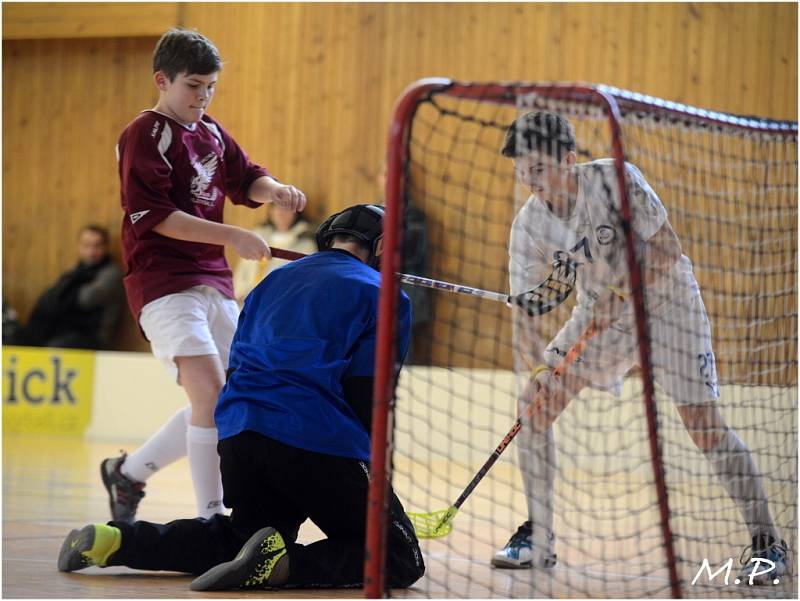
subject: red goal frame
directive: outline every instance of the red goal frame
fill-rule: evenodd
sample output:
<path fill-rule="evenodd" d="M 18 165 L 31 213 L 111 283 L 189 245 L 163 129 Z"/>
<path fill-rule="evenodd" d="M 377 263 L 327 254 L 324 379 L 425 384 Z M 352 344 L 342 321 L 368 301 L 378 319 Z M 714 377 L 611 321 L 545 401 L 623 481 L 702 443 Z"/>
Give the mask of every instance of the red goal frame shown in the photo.
<path fill-rule="evenodd" d="M 533 93 L 550 98 L 583 103 L 599 107 L 607 117 L 611 136 L 612 154 L 617 172 L 623 222 L 631 223 L 631 209 L 624 181 L 625 154 L 620 125 L 624 113 L 635 111 L 683 120 L 687 122 L 791 136 L 798 133 L 797 123 L 773 121 L 709 111 L 603 85 L 552 83 L 478 83 L 453 81 L 443 78 L 428 78 L 412 83 L 402 94 L 396 104 L 388 135 L 386 193 L 386 211 L 384 221 L 384 253 L 382 263 L 376 354 L 376 364 L 371 442 L 371 479 L 368 502 L 364 580 L 364 593 L 367 598 L 381 598 L 385 591 L 385 547 L 387 492 L 391 476 L 391 409 L 395 387 L 395 340 L 400 258 L 399 234 L 402 230 L 402 200 L 405 194 L 403 173 L 405 168 L 406 149 L 416 108 L 430 95 L 436 94 L 513 105 L 519 95 Z M 673 598 L 681 598 L 681 584 L 678 576 L 658 429 L 658 418 L 654 395 L 648 326 L 645 312 L 641 268 L 636 259 L 631 227 L 626 227 L 626 258 L 630 272 L 636 321 L 651 460 L 657 496 L 665 556 Z"/>

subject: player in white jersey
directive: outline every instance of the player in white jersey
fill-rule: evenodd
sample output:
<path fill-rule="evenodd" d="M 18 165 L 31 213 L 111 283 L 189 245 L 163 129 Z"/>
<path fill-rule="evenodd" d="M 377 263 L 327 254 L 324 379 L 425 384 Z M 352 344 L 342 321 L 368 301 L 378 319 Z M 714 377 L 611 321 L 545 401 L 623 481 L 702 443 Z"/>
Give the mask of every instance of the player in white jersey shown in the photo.
<path fill-rule="evenodd" d="M 516 370 L 532 374 L 518 400 L 520 411 L 532 401 L 534 394 L 541 391 L 545 400 L 518 438 L 520 461 L 530 517 L 492 559 L 492 565 L 503 568 L 552 567 L 556 562 L 553 522 L 553 485 L 555 473 L 555 445 L 551 426 L 570 401 L 586 387 L 617 391 L 624 373 L 639 362 L 635 319 L 631 299 L 623 299 L 628 271 L 615 165 L 610 158 L 577 165 L 573 130 L 568 120 L 554 113 L 532 112 L 519 117 L 507 130 L 502 154 L 513 160 L 516 178 L 532 193 L 513 221 L 509 250 L 511 295 L 519 294 L 543 281 L 555 260 L 572 262 L 577 272 L 577 299 L 571 317 L 543 350 L 537 345 L 533 320 L 516 310 L 514 329 Z M 776 569 L 754 578 L 753 583 L 764 584 L 787 572 L 787 548 L 774 527 L 760 475 L 745 444 L 726 424 L 718 408 L 718 389 L 710 327 L 690 260 L 682 253 L 680 243 L 671 226 L 662 202 L 636 167 L 626 163 L 626 184 L 632 212 L 632 228 L 638 255 L 642 258 L 655 381 L 671 396 L 692 440 L 709 460 L 719 480 L 741 512 L 752 540 L 751 558 L 765 558 L 775 563 Z M 590 339 L 580 357 L 557 382 L 551 372 L 593 320 L 601 325 L 601 332 Z M 760 562 L 746 562 L 742 578 L 748 578 Z"/>

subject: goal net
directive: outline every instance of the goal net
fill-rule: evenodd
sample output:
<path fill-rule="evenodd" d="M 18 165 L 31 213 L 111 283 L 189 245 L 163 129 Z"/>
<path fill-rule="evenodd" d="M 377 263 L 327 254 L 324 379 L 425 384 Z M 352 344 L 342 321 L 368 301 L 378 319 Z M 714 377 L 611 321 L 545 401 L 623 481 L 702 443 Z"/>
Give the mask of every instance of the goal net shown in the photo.
<path fill-rule="evenodd" d="M 400 101 L 391 132 L 383 293 L 391 296 L 400 284 L 387 274 L 400 269 L 403 256 L 420 250 L 403 244 L 403 218 L 411 208 L 424 214 L 428 241 L 427 272 L 417 275 L 504 294 L 517 293 L 548 274 L 523 263 L 554 260 L 550 243 L 519 236 L 534 247 L 509 269 L 509 243 L 513 219 L 523 211 L 518 227 L 547 238 L 549 223 L 515 177 L 513 162 L 500 154 L 508 125 L 531 110 L 560 114 L 572 124 L 580 173 L 572 227 L 580 233 L 563 251 L 578 269 L 578 289 L 556 309 L 533 318 L 519 307 L 441 290 L 429 291 L 430 319 L 412 330 L 413 360 L 394 382 L 391 303 L 382 304 L 381 401 L 391 412 L 385 440 L 373 440 L 373 449 L 387 448 L 386 474 L 381 455 L 373 456 L 373 485 L 388 479 L 408 512 L 433 512 L 451 507 L 513 425 L 519 410 L 517 401 L 535 365 L 557 347 L 560 360 L 586 325 L 575 312 L 572 335 L 558 334 L 578 303 L 591 305 L 604 263 L 610 281 L 619 272 L 630 309 L 594 338 L 565 370 L 589 382 L 552 426 L 555 453 L 539 452 L 534 485 L 539 491 L 529 498 L 521 473 L 520 451 L 547 435 L 532 437 L 529 420 L 456 512 L 450 534 L 421 541 L 427 574 L 410 589 L 389 591 L 392 596 L 431 597 L 797 597 L 797 585 L 789 575 L 764 588 L 736 583 L 742 552 L 751 542 L 755 497 L 748 473 L 719 478 L 722 455 L 699 450 L 682 418 L 700 412 L 717 393 L 719 413 L 750 451 L 777 532 L 787 543 L 791 571 L 796 573 L 797 523 L 797 124 L 713 113 L 601 86 L 463 84 L 429 79 L 409 89 Z M 550 504 L 556 566 L 515 570 L 492 566 L 491 560 L 532 512 L 546 515 Z M 686 260 L 660 262 L 631 237 L 657 219 L 646 186 L 661 200 Z M 645 186 L 634 187 L 629 173 L 620 191 L 622 160 L 638 168 Z M 381 583 L 379 554 L 373 551 L 365 575 L 368 584 Z M 713 355 L 705 350 L 702 302 L 709 319 Z M 602 210 L 585 209 L 591 203 L 605 203 L 610 223 L 601 222 Z M 581 287 L 581 272 L 592 267 L 595 279 Z M 690 264 L 703 303 L 691 290 Z M 643 274 L 644 287 L 631 286 Z"/>

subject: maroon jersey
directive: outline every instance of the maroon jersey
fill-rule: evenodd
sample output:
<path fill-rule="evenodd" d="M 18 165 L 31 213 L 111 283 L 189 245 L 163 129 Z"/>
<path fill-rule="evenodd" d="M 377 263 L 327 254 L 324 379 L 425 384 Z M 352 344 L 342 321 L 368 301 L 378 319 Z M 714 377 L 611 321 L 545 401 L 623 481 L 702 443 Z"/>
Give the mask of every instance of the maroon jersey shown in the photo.
<path fill-rule="evenodd" d="M 246 197 L 247 191 L 256 178 L 269 174 L 267 170 L 253 163 L 230 135 L 207 114 L 191 128 L 153 110 L 143 112 L 126 127 L 119 139 L 117 148 L 121 186 L 121 203 L 125 214 L 122 229 L 123 257 L 126 265 L 125 286 L 130 308 L 137 322 L 142 307 L 152 300 L 199 285 L 212 286 L 228 297 L 233 299 L 232 273 L 225 259 L 223 246 L 179 240 L 160 235 L 151 229 L 175 211 L 180 210 L 199 218 L 222 223 L 225 195 L 234 203 L 255 207 L 262 206 Z"/>

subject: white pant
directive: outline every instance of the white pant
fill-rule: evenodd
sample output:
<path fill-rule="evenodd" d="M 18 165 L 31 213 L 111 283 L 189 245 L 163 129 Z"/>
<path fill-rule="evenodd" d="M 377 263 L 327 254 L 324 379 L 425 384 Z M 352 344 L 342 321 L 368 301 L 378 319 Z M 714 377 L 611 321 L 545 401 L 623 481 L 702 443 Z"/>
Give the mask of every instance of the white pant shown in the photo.
<path fill-rule="evenodd" d="M 649 317 L 651 356 L 655 380 L 670 396 L 677 405 L 689 405 L 713 402 L 718 399 L 718 385 L 709 322 L 701 296 L 696 294 L 684 304 L 675 305 L 663 315 Z M 640 364 L 638 343 L 634 319 L 624 318 L 590 340 L 580 358 L 567 369 L 567 373 L 583 378 L 596 388 L 610 390 L 617 389 L 624 375 L 632 366 Z M 571 318 L 546 348 L 545 360 L 550 367 L 555 367 L 581 333 L 582 325 Z"/>
<path fill-rule="evenodd" d="M 166 367 L 172 377 L 177 381 L 178 373 L 175 357 L 219 354 L 223 369 L 227 368 L 232 339 L 236 329 L 239 312 L 237 303 L 221 294 L 218 290 L 208 286 L 196 286 L 181 292 L 164 296 L 148 303 L 143 307 L 140 316 L 140 325 L 151 344 L 152 352 Z"/>

